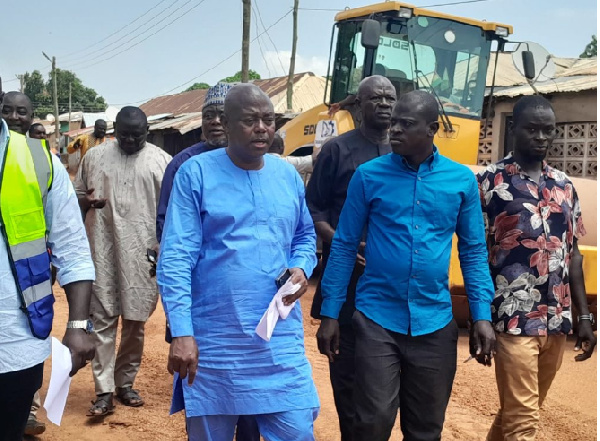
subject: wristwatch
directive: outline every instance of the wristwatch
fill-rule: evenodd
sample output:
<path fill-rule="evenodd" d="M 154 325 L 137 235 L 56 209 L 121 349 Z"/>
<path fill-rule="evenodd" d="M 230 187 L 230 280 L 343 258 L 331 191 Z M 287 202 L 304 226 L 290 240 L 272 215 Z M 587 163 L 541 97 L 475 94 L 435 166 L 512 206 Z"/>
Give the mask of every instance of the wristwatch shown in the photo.
<path fill-rule="evenodd" d="M 578 321 L 584 320 L 588 320 L 590 321 L 592 326 L 595 324 L 595 318 L 592 312 L 588 314 L 584 315 L 579 315 L 578 317 Z"/>
<path fill-rule="evenodd" d="M 88 334 L 90 334 L 94 330 L 92 321 L 88 319 L 89 320 L 76 320 L 68 321 L 67 324 L 67 329 L 82 329 Z"/>

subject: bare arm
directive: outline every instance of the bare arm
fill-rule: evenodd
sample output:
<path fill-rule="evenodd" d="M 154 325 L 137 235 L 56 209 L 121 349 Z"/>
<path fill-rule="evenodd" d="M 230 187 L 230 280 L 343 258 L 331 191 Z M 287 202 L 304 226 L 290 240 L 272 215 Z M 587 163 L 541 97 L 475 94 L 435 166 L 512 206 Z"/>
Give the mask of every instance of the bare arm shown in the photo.
<path fill-rule="evenodd" d="M 580 315 L 588 315 L 589 311 L 585 287 L 583 268 L 583 257 L 578 248 L 577 239 L 574 239 L 574 243 L 571 261 L 569 267 L 570 289 L 572 299 Z M 596 340 L 590 320 L 582 320 L 578 322 L 578 339 L 575 348 L 578 352 L 583 343 L 583 353 L 579 354 L 575 357 L 576 361 L 584 361 L 591 357 L 596 345 Z"/>

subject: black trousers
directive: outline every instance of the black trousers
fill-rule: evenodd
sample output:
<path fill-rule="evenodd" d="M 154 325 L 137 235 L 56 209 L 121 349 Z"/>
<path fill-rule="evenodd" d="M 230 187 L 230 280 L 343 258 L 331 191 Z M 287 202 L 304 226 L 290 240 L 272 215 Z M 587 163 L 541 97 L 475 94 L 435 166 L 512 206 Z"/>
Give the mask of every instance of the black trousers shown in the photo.
<path fill-rule="evenodd" d="M 238 420 L 236 430 L 236 441 L 260 441 L 260 435 L 257 423 L 255 418 L 251 415 L 241 415 Z"/>
<path fill-rule="evenodd" d="M 22 441 L 24 432 L 34 395 L 37 390 L 41 388 L 43 377 L 43 363 L 24 370 L 0 374 L 0 441 Z"/>
<path fill-rule="evenodd" d="M 458 328 L 454 319 L 443 328 L 430 334 L 419 336 L 404 335 L 387 330 L 366 317 L 359 311 L 355 311 L 353 318 L 356 341 L 355 372 L 356 370 L 354 398 L 356 414 L 354 424 L 354 441 L 388 441 L 399 409 L 400 413 L 401 428 L 405 441 L 440 441 L 447 406 L 451 392 L 457 364 L 457 350 Z"/>
<path fill-rule="evenodd" d="M 335 361 L 329 365 L 330 371 L 330 379 L 333 391 L 335 405 L 338 414 L 341 437 L 341 441 L 353 441 L 353 426 L 355 414 L 354 400 L 353 398 L 354 390 L 355 368 L 355 337 L 352 325 L 340 325 L 340 331 L 339 354 L 334 356 Z"/>

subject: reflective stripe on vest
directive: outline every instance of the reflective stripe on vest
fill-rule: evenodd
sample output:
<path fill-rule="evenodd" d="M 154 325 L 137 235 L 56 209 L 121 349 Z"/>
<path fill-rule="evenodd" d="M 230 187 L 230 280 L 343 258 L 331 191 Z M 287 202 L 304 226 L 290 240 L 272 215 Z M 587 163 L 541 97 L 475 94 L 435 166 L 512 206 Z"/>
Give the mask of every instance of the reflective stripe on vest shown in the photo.
<path fill-rule="evenodd" d="M 11 131 L 0 171 L 0 214 L 2 233 L 7 244 L 9 259 L 21 302 L 21 309 L 26 313 L 32 333 L 37 338 L 44 339 L 49 336 L 52 326 L 54 300 L 51 285 L 50 257 L 47 249 L 45 211 L 47 196 L 52 184 L 53 171 L 51 156 L 46 144 L 36 139 L 28 139 L 23 135 Z"/>

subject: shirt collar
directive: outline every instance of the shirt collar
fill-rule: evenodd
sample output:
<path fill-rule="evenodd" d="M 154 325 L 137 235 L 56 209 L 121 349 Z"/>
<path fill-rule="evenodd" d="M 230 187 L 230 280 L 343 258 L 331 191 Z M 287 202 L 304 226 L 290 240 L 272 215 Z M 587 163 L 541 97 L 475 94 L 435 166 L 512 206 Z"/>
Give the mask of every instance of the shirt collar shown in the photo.
<path fill-rule="evenodd" d="M 427 168 L 428 171 L 433 171 L 435 167 L 439 162 L 439 153 L 438 149 L 434 144 L 433 148 L 433 152 L 424 162 L 419 165 L 419 170 L 415 170 L 407 161 L 403 156 L 393 153 L 392 152 L 392 157 L 396 163 L 409 170 L 417 172 L 423 168 Z"/>
<path fill-rule="evenodd" d="M 517 175 L 517 174 L 529 177 L 528 175 L 515 160 L 512 152 L 510 152 L 503 160 L 505 166 L 505 170 L 509 176 Z M 553 168 L 548 165 L 547 161 L 543 160 L 542 165 L 542 176 L 546 177 L 553 178 Z"/>
<path fill-rule="evenodd" d="M 6 123 L 3 119 L 0 118 L 1 131 L 0 132 L 0 151 L 3 151 L 7 144 L 9 139 L 9 131 L 8 127 Z"/>

